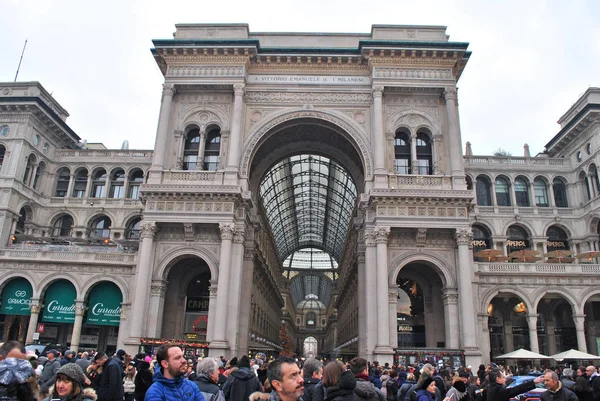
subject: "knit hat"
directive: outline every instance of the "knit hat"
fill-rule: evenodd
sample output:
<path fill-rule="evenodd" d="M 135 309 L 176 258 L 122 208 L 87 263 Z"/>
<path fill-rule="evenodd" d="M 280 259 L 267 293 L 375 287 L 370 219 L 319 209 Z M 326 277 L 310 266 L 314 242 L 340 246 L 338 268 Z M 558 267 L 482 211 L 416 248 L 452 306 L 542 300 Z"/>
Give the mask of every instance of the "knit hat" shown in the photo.
<path fill-rule="evenodd" d="M 120 358 L 121 358 L 126 355 L 126 351 L 122 349 L 119 349 L 116 353 L 116 355 Z"/>
<path fill-rule="evenodd" d="M 433 378 L 429 377 L 425 378 L 420 387 L 420 389 L 425 390 L 429 387 L 430 384 L 434 381 Z"/>
<path fill-rule="evenodd" d="M 82 388 L 85 381 L 85 376 L 80 366 L 74 363 L 67 363 L 60 368 L 57 372 L 57 376 L 61 374 L 65 375 L 73 381 L 78 383 Z"/>
<path fill-rule="evenodd" d="M 243 355 L 239 360 L 238 364 L 239 368 L 250 368 L 250 361 L 247 355 Z"/>

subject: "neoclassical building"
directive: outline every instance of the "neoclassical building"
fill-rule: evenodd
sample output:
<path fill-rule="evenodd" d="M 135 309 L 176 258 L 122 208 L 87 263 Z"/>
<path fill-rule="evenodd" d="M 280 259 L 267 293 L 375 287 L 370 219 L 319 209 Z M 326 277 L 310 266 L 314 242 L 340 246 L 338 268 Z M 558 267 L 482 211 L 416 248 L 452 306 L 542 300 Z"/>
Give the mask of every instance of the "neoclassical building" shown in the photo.
<path fill-rule="evenodd" d="M 443 359 L 474 364 L 520 347 L 551 354 L 571 348 L 597 353 L 600 336 L 600 266 L 596 263 L 599 235 L 600 89 L 590 88 L 559 121 L 561 128 L 540 154 L 519 156 L 473 156 L 469 144 L 463 156 L 456 85 L 470 56 L 467 43 L 449 41 L 445 27 L 374 25 L 369 34 L 255 33 L 246 24 L 179 24 L 173 39 L 155 40 L 152 54 L 165 79 L 154 150 L 112 150 L 82 140 L 66 123 L 68 114 L 38 82 L 0 83 L 0 328 L 4 339 L 59 344 L 75 349 L 147 349 L 173 339 L 182 343 L 187 354 L 236 355 L 286 351 L 333 356 L 363 356 L 383 362 Z"/>

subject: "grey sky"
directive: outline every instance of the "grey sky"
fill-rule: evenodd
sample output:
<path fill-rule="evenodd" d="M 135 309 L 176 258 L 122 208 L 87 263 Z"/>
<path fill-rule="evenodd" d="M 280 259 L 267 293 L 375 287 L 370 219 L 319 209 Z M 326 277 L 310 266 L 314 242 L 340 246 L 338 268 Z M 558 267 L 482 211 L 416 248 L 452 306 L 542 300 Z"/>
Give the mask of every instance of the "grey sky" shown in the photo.
<path fill-rule="evenodd" d="M 320 32 L 370 32 L 371 24 L 409 24 L 446 25 L 450 40 L 469 42 L 473 54 L 458 84 L 463 145 L 470 140 L 475 154 L 490 154 L 500 146 L 518 157 L 523 154 L 523 144 L 527 142 L 533 155 L 544 150 L 544 146 L 559 130 L 556 121 L 589 86 L 600 86 L 600 1 L 519 1 L 449 0 L 433 1 L 367 0 L 240 1 L 161 1 L 151 0 L 90 2 L 86 1 L 0 0 L 0 81 L 13 81 L 24 39 L 29 40 L 19 76 L 19 81 L 38 80 L 72 115 L 67 122 L 81 137 L 91 142 L 103 142 L 108 148 L 119 148 L 124 138 L 129 140 L 130 148 L 153 149 L 163 79 L 150 53 L 151 39 L 171 39 L 175 23 L 193 22 L 248 23 L 251 31 Z"/>

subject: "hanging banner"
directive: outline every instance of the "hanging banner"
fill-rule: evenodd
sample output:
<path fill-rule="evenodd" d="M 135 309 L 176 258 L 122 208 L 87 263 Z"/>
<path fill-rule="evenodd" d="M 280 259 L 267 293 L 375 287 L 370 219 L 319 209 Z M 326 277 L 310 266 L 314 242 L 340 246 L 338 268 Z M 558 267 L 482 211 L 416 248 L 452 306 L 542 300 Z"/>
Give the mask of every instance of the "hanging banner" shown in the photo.
<path fill-rule="evenodd" d="M 122 296 L 120 289 L 112 283 L 106 282 L 102 282 L 93 288 L 89 297 L 86 324 L 110 326 L 119 326 L 120 323 Z"/>
<path fill-rule="evenodd" d="M 46 292 L 42 321 L 46 322 L 73 323 L 75 319 L 75 307 L 76 291 L 73 285 L 69 282 L 65 280 L 60 280 L 51 285 Z"/>
<path fill-rule="evenodd" d="M 0 310 L 0 314 L 15 315 L 30 315 L 30 309 L 32 293 L 32 285 L 24 278 L 17 278 L 10 281 L 3 289 Z"/>

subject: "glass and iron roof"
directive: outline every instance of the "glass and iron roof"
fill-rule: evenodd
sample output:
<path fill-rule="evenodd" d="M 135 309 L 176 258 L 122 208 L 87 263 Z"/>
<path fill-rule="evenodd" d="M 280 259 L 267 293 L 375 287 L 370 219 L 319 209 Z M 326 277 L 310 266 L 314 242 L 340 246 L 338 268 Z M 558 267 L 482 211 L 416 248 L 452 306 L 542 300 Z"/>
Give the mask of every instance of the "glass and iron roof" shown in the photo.
<path fill-rule="evenodd" d="M 356 187 L 349 173 L 335 161 L 323 156 L 304 154 L 286 158 L 274 165 L 264 176 L 260 184 L 260 195 L 274 238 L 279 256 L 283 262 L 284 274 L 290 281 L 290 291 L 294 304 L 299 308 L 327 306 L 331 299 L 338 263 L 341 258 L 354 211 L 357 197 Z"/>

